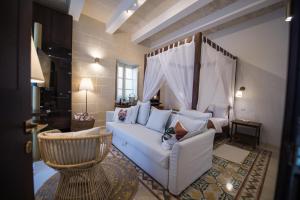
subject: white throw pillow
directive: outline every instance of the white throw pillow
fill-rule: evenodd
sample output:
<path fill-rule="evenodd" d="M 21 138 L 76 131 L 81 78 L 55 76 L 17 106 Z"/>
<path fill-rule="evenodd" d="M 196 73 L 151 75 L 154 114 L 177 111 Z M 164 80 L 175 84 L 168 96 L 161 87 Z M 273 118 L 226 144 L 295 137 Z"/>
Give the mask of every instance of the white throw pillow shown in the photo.
<path fill-rule="evenodd" d="M 73 131 L 73 136 L 82 136 L 95 135 L 99 135 L 100 133 L 100 127 L 95 127 L 90 129 L 74 132 Z"/>
<path fill-rule="evenodd" d="M 151 113 L 147 123 L 146 126 L 148 128 L 157 131 L 161 133 L 164 133 L 166 125 L 167 122 L 169 118 L 172 111 L 170 110 L 160 110 L 153 107 L 152 108 Z"/>
<path fill-rule="evenodd" d="M 122 108 L 116 107 L 115 110 L 114 114 L 113 119 L 114 122 L 118 122 L 130 124 L 135 124 L 136 122 L 137 117 L 139 108 L 139 105 L 135 105 L 137 106 L 132 106 L 128 108 Z M 120 112 L 124 113 L 122 118 Z"/>
<path fill-rule="evenodd" d="M 180 114 L 191 118 L 198 119 L 206 120 L 212 117 L 212 113 L 205 113 L 195 110 L 180 110 L 179 113 Z"/>
<path fill-rule="evenodd" d="M 150 101 L 148 101 L 144 103 L 140 101 L 136 104 L 140 106 L 137 119 L 137 123 L 141 124 L 142 125 L 146 125 L 150 115 L 150 111 L 151 107 Z"/>
<path fill-rule="evenodd" d="M 189 133 L 191 132 L 205 130 L 207 124 L 207 120 L 196 119 L 190 118 L 186 116 L 180 115 L 178 114 L 173 120 L 170 126 L 171 127 L 175 127 L 175 126 L 178 121 L 187 129 Z"/>
<path fill-rule="evenodd" d="M 93 135 L 99 135 L 100 133 L 100 127 L 95 127 L 93 128 L 80 131 L 72 132 L 56 133 L 51 132 L 47 133 L 48 132 L 43 133 L 43 135 L 53 137 L 77 137 Z"/>

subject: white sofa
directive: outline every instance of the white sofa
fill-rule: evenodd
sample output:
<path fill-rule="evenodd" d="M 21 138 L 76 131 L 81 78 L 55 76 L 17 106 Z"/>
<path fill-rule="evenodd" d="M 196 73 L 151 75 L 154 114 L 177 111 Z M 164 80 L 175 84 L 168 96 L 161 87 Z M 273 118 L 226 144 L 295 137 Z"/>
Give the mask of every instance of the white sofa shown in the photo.
<path fill-rule="evenodd" d="M 113 133 L 112 143 L 115 146 L 140 167 L 155 179 L 173 194 L 178 195 L 187 187 L 197 179 L 204 173 L 212 167 L 212 159 L 213 141 L 215 133 L 215 129 L 210 129 L 198 135 L 176 143 L 171 150 L 164 150 L 161 146 L 161 139 L 162 133 L 157 132 L 139 124 L 129 124 L 113 122 L 114 111 L 108 111 L 106 114 L 106 128 Z"/>

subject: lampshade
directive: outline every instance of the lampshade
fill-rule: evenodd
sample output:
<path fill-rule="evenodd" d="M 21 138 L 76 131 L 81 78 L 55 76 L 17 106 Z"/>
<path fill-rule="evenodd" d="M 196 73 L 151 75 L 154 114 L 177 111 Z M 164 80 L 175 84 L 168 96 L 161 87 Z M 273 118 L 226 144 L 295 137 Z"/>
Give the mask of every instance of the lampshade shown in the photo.
<path fill-rule="evenodd" d="M 245 91 L 245 87 L 243 86 L 241 87 L 239 87 L 241 88 L 237 91 L 235 96 L 238 98 L 242 98 L 243 96 L 243 91 Z"/>
<path fill-rule="evenodd" d="M 239 89 L 236 93 L 236 97 L 238 98 L 242 98 L 243 96 L 243 92 L 240 90 Z"/>
<path fill-rule="evenodd" d="M 37 54 L 37 53 L 32 37 L 31 38 L 31 82 L 34 83 L 43 83 L 45 81 L 41 67 Z"/>
<path fill-rule="evenodd" d="M 79 90 L 83 90 L 90 91 L 94 90 L 92 82 L 90 78 L 83 78 L 80 83 Z"/>

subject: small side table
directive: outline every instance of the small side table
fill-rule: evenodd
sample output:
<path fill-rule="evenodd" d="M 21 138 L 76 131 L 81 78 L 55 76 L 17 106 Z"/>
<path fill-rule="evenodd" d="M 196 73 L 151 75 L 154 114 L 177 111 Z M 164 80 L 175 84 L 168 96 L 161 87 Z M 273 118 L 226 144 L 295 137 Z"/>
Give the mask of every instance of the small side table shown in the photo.
<path fill-rule="evenodd" d="M 249 121 L 236 119 L 236 120 L 231 121 L 232 124 L 230 136 L 232 141 L 235 137 L 243 138 L 247 140 L 247 141 L 252 140 L 254 140 L 254 148 L 256 148 L 256 146 L 260 144 L 260 136 L 261 128 L 262 124 L 258 122 Z M 238 129 L 239 126 L 249 127 L 253 129 L 254 131 L 254 135 L 250 135 L 239 132 Z"/>
<path fill-rule="evenodd" d="M 85 120 L 80 120 L 72 119 L 71 122 L 71 131 L 79 131 L 89 129 L 94 127 L 95 119 Z"/>

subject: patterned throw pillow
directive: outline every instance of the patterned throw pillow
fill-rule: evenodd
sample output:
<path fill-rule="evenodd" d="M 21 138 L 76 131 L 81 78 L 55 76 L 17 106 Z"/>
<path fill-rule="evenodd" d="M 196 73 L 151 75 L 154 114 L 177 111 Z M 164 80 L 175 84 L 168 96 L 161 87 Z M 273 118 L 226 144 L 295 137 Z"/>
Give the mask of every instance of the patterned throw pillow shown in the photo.
<path fill-rule="evenodd" d="M 118 119 L 121 121 L 125 121 L 127 114 L 127 110 L 125 110 L 121 109 L 118 114 Z"/>
<path fill-rule="evenodd" d="M 207 129 L 213 128 L 214 130 L 215 128 L 215 127 L 212 121 L 210 120 L 208 120 L 207 125 Z"/>
<path fill-rule="evenodd" d="M 179 140 L 185 136 L 188 132 L 178 120 L 177 122 L 174 128 L 175 128 L 176 139 Z"/>

